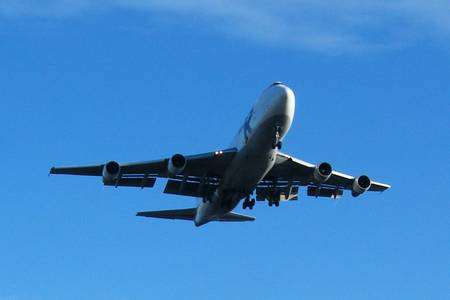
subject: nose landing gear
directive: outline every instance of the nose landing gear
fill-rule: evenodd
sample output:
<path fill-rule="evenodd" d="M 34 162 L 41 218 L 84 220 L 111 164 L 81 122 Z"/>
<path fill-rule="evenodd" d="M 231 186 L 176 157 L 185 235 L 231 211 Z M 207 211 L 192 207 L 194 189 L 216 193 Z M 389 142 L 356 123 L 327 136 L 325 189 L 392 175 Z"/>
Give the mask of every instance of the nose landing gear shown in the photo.
<path fill-rule="evenodd" d="M 279 141 L 278 142 L 273 144 L 272 147 L 274 149 L 279 149 L 279 151 L 282 147 L 282 143 L 283 142 Z"/>
<path fill-rule="evenodd" d="M 282 147 L 282 143 L 280 139 L 281 137 L 281 132 L 282 130 L 280 126 L 276 126 L 275 131 L 275 140 L 272 145 L 272 148 L 275 149 L 281 149 Z"/>

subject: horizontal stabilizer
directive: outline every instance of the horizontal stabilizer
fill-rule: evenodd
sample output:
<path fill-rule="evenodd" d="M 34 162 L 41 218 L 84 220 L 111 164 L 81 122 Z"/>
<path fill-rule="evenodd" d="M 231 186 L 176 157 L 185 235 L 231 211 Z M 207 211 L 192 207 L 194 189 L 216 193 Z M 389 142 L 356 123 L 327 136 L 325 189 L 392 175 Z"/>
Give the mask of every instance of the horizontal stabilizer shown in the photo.
<path fill-rule="evenodd" d="M 253 221 L 257 218 L 251 216 L 243 215 L 231 212 L 228 213 L 215 219 L 216 221 L 227 222 L 240 222 L 249 221 Z"/>
<path fill-rule="evenodd" d="M 167 210 L 155 211 L 139 212 L 138 211 L 137 216 L 150 217 L 156 218 L 171 219 L 192 220 L 194 220 L 196 212 L 196 208 L 188 208 L 190 209 L 185 209 Z"/>
<path fill-rule="evenodd" d="M 137 216 L 157 218 L 170 219 L 191 220 L 195 219 L 196 212 L 196 208 L 191 208 L 187 209 L 167 210 L 158 211 L 154 211 L 138 212 Z M 251 216 L 243 215 L 231 212 L 214 218 L 210 221 L 231 222 L 236 222 L 253 221 L 256 219 Z"/>

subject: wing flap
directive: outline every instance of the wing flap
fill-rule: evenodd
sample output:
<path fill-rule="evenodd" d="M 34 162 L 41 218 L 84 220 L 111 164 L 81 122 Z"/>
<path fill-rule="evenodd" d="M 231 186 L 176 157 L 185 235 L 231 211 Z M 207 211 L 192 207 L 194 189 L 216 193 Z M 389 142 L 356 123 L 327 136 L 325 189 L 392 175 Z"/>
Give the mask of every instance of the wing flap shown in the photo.
<path fill-rule="evenodd" d="M 261 186 L 256 187 L 256 200 L 263 201 L 267 199 L 273 201 L 293 201 L 298 200 L 299 189 L 298 186 L 288 186 L 288 185 L 272 187 L 270 186 Z"/>
<path fill-rule="evenodd" d="M 208 184 L 203 184 L 199 182 L 195 182 L 176 180 L 170 179 L 167 183 L 165 188 L 164 193 L 171 194 L 188 196 L 193 197 L 198 197 L 202 198 L 211 195 L 214 191 L 218 185 Z"/>
<path fill-rule="evenodd" d="M 104 182 L 104 185 L 109 186 L 113 186 L 134 187 L 147 188 L 151 188 L 155 185 L 156 179 L 157 178 L 149 177 L 144 177 L 140 178 L 121 178 L 116 182 Z"/>

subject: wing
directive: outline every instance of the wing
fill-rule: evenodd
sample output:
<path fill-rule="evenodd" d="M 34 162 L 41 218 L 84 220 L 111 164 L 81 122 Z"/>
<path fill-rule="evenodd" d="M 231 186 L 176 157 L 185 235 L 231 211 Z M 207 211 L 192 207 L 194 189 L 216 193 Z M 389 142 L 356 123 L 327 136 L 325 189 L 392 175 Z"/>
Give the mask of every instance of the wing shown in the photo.
<path fill-rule="evenodd" d="M 205 193 L 201 191 L 208 191 L 212 190 L 208 186 L 216 184 L 222 177 L 227 167 L 236 153 L 236 149 L 232 149 L 222 150 L 195 155 L 185 156 L 186 164 L 182 172 L 172 176 L 168 171 L 169 158 L 132 163 L 119 164 L 120 168 L 119 176 L 114 181 L 104 181 L 105 185 L 147 187 L 152 187 L 157 178 L 171 178 L 166 189 L 166 193 L 179 194 L 185 194 L 191 196 L 199 196 Z M 86 176 L 103 176 L 103 172 L 106 164 L 99 165 L 64 167 L 52 167 L 49 174 L 83 175 Z M 184 193 L 185 187 L 190 189 Z"/>
<path fill-rule="evenodd" d="M 316 167 L 315 165 L 295 158 L 283 153 L 278 153 L 277 155 L 276 162 L 274 166 L 264 179 L 261 185 L 265 184 L 269 187 L 271 183 L 290 185 L 299 186 L 309 186 L 308 194 L 312 193 L 314 195 L 313 191 L 320 192 L 321 188 L 323 195 L 314 194 L 320 196 L 338 196 L 342 195 L 342 190 L 352 190 L 353 185 L 356 177 L 332 170 L 332 172 L 328 180 L 320 185 L 320 189 L 317 189 L 318 184 L 314 179 L 314 171 Z M 386 184 L 374 181 L 370 181 L 370 186 L 367 191 L 383 191 L 388 189 L 391 187 Z M 337 193 L 332 193 L 333 189 Z"/>

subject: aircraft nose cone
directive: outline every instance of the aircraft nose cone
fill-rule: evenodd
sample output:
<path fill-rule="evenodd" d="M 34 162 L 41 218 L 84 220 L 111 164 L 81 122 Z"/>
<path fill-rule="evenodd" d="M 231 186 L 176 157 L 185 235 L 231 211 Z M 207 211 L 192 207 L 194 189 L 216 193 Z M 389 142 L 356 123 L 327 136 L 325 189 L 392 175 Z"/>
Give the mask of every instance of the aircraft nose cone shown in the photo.
<path fill-rule="evenodd" d="M 276 96 L 275 107 L 276 105 L 276 110 L 283 114 L 290 116 L 293 115 L 295 108 L 295 96 L 292 90 L 287 86 L 283 84 L 279 84 L 272 86 L 272 90 L 273 89 Z"/>

